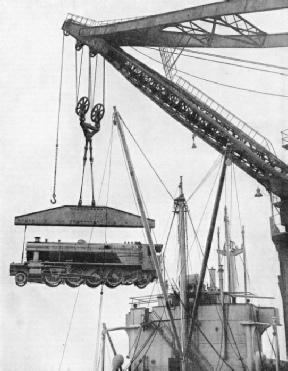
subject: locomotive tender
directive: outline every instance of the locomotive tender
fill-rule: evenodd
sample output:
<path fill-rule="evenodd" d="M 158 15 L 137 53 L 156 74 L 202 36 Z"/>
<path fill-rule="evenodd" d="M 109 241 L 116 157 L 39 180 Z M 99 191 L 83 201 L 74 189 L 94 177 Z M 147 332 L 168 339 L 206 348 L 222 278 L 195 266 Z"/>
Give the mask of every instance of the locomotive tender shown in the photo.
<path fill-rule="evenodd" d="M 20 263 L 14 263 L 10 264 L 10 275 L 15 277 L 15 283 L 22 288 L 27 282 L 44 283 L 50 287 L 56 287 L 62 283 L 66 283 L 69 287 L 78 287 L 81 283 L 93 288 L 103 284 L 111 288 L 121 285 L 129 285 L 133 284 L 140 288 L 146 287 L 148 283 L 153 282 L 157 277 L 156 271 L 153 264 L 149 245 L 138 242 L 132 243 L 101 243 L 88 243 L 84 240 L 80 240 L 76 243 L 64 242 L 59 241 L 57 242 L 41 242 L 40 237 L 35 237 L 35 242 L 27 242 L 26 247 L 27 261 Z M 159 259 L 163 245 L 156 244 L 155 247 Z"/>

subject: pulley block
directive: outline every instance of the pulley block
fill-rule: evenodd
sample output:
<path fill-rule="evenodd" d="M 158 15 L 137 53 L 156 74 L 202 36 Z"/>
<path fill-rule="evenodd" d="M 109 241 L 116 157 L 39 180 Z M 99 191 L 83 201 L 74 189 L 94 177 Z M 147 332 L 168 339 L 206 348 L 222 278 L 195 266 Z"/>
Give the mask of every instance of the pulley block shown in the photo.
<path fill-rule="evenodd" d="M 80 117 L 85 115 L 88 111 L 90 106 L 90 103 L 88 97 L 81 97 L 76 106 L 76 110 L 75 110 L 77 115 L 80 116 Z"/>
<path fill-rule="evenodd" d="M 93 108 L 91 112 L 91 119 L 95 124 L 96 128 L 100 129 L 100 122 L 102 118 L 103 118 L 105 113 L 105 109 L 103 104 L 97 103 Z"/>
<path fill-rule="evenodd" d="M 78 51 L 80 51 L 83 47 L 84 45 L 79 41 L 77 41 L 75 45 L 75 49 Z"/>

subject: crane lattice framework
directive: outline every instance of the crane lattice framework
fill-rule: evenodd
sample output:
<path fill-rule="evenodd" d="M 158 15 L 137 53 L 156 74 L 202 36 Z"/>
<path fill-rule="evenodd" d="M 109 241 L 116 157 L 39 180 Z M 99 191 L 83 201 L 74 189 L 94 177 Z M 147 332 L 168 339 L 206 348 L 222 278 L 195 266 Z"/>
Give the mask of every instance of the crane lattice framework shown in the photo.
<path fill-rule="evenodd" d="M 205 47 L 216 48 L 267 48 L 288 46 L 288 32 L 277 34 L 267 34 L 245 19 L 243 15 L 250 13 L 277 10 L 288 8 L 288 0 L 233 0 L 224 2 L 204 5 L 158 15 L 125 20 L 99 22 L 79 16 L 69 14 L 62 27 L 65 35 L 70 35 L 76 39 L 76 49 L 79 50 L 85 45 L 89 47 L 91 56 L 99 53 L 133 85 L 175 119 L 219 152 L 224 154 L 228 144 L 231 149 L 231 160 L 239 167 L 265 187 L 268 191 L 280 197 L 281 201 L 274 205 L 280 209 L 281 222 L 287 232 L 281 233 L 275 228 L 272 238 L 279 255 L 281 275 L 279 284 L 283 301 L 286 341 L 286 350 L 288 355 L 288 166 L 273 153 L 273 147 L 268 140 L 202 92 L 195 94 L 194 89 L 187 89 L 172 81 L 173 76 L 167 74 L 167 68 L 172 69 L 174 62 L 165 56 L 165 48 Z M 152 46 L 162 48 L 162 60 L 166 61 L 166 78 L 124 51 L 122 46 Z"/>

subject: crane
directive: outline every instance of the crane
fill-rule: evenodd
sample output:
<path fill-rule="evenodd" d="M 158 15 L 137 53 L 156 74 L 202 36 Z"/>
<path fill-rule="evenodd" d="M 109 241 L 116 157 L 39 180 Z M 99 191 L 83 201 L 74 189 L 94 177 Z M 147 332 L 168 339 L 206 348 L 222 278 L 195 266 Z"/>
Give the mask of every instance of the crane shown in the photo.
<path fill-rule="evenodd" d="M 263 31 L 244 18 L 244 14 L 284 9 L 288 7 L 288 0 L 266 0 L 265 2 L 257 0 L 233 0 L 217 3 L 204 5 L 158 15 L 111 22 L 100 22 L 69 13 L 62 27 L 65 36 L 71 36 L 76 39 L 75 49 L 80 51 L 85 44 L 89 48 L 91 57 L 99 54 L 107 61 L 127 80 L 161 108 L 195 135 L 199 137 L 220 153 L 224 154 L 228 145 L 232 162 L 266 188 L 269 193 L 278 196 L 281 200 L 273 205 L 280 210 L 281 222 L 286 232 L 281 232 L 272 224 L 272 239 L 278 252 L 281 274 L 279 284 L 283 302 L 286 343 L 286 351 L 288 355 L 288 286 L 287 282 L 288 270 L 288 166 L 273 153 L 273 147 L 267 138 L 263 136 L 212 99 L 202 92 L 195 94 L 193 86 L 185 89 L 184 83 L 180 85 L 172 79 L 167 70 L 172 70 L 174 62 L 166 58 L 165 68 L 166 78 L 135 58 L 121 48 L 125 46 L 152 46 L 162 48 L 184 48 L 188 47 L 223 48 L 267 48 L 288 46 L 288 33 L 269 34 Z M 224 35 L 216 32 L 220 26 L 230 30 L 232 34 Z"/>

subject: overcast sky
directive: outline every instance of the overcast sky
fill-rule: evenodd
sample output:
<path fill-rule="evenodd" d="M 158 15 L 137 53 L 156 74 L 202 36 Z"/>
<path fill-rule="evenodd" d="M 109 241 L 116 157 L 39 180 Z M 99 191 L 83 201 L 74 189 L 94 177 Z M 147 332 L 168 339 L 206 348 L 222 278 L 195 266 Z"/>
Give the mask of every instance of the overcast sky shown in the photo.
<path fill-rule="evenodd" d="M 107 0 L 19 1 L 1 2 L 1 23 L 2 49 L 0 57 L 1 67 L 1 199 L 2 222 L 1 227 L 1 307 L 1 361 L 3 370 L 53 371 L 59 368 L 78 290 L 62 285 L 55 289 L 43 285 L 29 284 L 22 288 L 17 287 L 9 273 L 10 262 L 21 262 L 24 228 L 13 224 L 15 216 L 49 208 L 53 187 L 53 181 L 62 43 L 61 27 L 68 12 L 97 20 L 118 19 L 166 12 L 209 2 L 193 0 L 173 1 Z M 176 197 L 180 176 L 184 178 L 184 192 L 188 199 L 219 155 L 210 147 L 196 138 L 197 149 L 192 149 L 191 133 L 174 120 L 127 82 L 111 66 L 106 65 L 106 114 L 101 123 L 101 131 L 93 138 L 94 150 L 95 191 L 97 203 L 112 126 L 112 111 L 115 106 L 171 193 Z M 260 186 L 264 198 L 254 198 L 257 183 L 235 167 L 235 172 L 241 222 L 239 216 L 235 185 L 230 189 L 233 172 L 230 167 L 227 174 L 226 191 L 222 198 L 217 225 L 222 229 L 221 241 L 224 242 L 223 209 L 227 203 L 232 225 L 232 238 L 239 245 L 241 241 L 241 224 L 245 226 L 250 280 L 249 290 L 258 295 L 274 296 L 275 300 L 255 300 L 255 304 L 279 307 L 282 314 L 282 304 L 277 282 L 279 267 L 276 250 L 271 240 L 269 227 L 270 205 L 268 193 Z M 84 140 L 75 111 L 75 86 L 74 39 L 66 37 L 64 41 L 64 65 L 59 137 L 59 155 L 57 185 L 57 206 L 78 204 Z M 279 157 L 286 161 L 280 131 L 286 129 L 288 111 L 287 98 L 256 94 L 220 86 L 192 77 L 188 80 L 271 140 Z M 81 371 L 93 369 L 96 341 L 100 288 L 92 290 L 82 285 L 79 292 L 61 370 Z M 206 61 L 183 57 L 178 67 L 198 77 L 234 86 L 288 96 L 287 76 L 254 71 Z M 127 133 L 129 145 L 144 199 L 150 216 L 156 220 L 155 232 L 158 243 L 165 243 L 172 218 L 173 202 Z M 118 135 L 114 131 L 108 206 L 137 213 L 122 155 Z M 108 327 L 125 325 L 125 315 L 130 310 L 129 297 L 151 294 L 154 284 L 143 290 L 125 286 L 113 290 L 105 288 L 103 318 Z M 104 231 L 93 229 L 28 227 L 25 241 L 32 241 L 36 235 L 51 240 L 76 241 L 80 238 L 94 242 L 104 242 Z M 266 50 L 212 50 L 208 52 L 287 67 L 288 53 L 287 48 Z M 288 22 L 287 11 L 270 15 L 264 14 L 246 16 L 264 31 L 284 32 Z M 215 178 L 215 172 L 188 203 L 194 225 L 199 224 Z M 112 242 L 144 240 L 141 230 L 107 230 L 107 241 Z M 175 224 L 167 249 L 167 265 L 170 277 L 176 279 L 177 240 Z M 200 244 L 205 244 L 215 193 L 212 194 L 199 231 Z M 112 335 L 116 350 L 125 357 L 128 353 L 127 334 L 119 332 Z M 199 247 L 193 245 L 188 269 L 193 273 L 200 272 Z M 102 102 L 103 60 L 99 58 L 95 102 Z M 86 48 L 84 54 L 80 96 L 87 95 L 87 80 L 88 62 Z M 83 204 L 89 204 L 91 199 L 88 169 L 84 185 Z M 106 175 L 98 204 L 106 204 L 108 179 Z M 132 51 L 145 63 L 161 72 L 161 65 Z M 216 266 L 217 262 L 215 237 L 209 266 Z M 157 52 L 143 51 L 159 61 Z M 283 349 L 283 327 L 279 330 L 281 337 L 281 349 Z M 239 265 L 239 283 L 243 281 Z M 192 232 L 189 238 L 189 248 L 193 240 Z"/>

